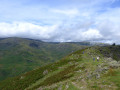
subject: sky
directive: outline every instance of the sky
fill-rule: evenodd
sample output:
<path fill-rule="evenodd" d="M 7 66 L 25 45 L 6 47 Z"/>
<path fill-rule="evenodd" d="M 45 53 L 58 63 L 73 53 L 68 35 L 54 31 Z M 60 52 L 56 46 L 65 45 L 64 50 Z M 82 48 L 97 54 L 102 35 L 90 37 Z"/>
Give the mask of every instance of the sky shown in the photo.
<path fill-rule="evenodd" d="M 113 42 L 120 44 L 120 0 L 0 0 L 0 38 L 11 37 L 19 37 L 26 38 L 37 39 L 49 42 L 72 42 L 91 41 L 100 42 L 111 43 L 115 43 Z"/>

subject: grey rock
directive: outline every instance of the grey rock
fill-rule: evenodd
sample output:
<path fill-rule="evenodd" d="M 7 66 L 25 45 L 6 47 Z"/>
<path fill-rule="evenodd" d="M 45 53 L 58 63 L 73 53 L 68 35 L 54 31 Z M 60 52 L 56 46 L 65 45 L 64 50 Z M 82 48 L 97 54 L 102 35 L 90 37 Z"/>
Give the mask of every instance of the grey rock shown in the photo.
<path fill-rule="evenodd" d="M 66 86 L 66 89 L 70 88 L 69 87 L 68 83 Z"/>
<path fill-rule="evenodd" d="M 87 79 L 92 79 L 93 75 L 92 74 L 88 74 L 87 77 Z"/>
<path fill-rule="evenodd" d="M 95 71 L 95 72 L 100 73 L 104 70 L 101 68 L 97 68 Z"/>
<path fill-rule="evenodd" d="M 48 74 L 48 70 L 46 70 L 43 72 L 43 76 L 44 75 Z"/>
<path fill-rule="evenodd" d="M 100 74 L 98 72 L 96 75 L 97 80 L 98 79 L 100 78 Z"/>
<path fill-rule="evenodd" d="M 116 68 L 120 67 L 120 65 L 117 61 L 113 60 L 115 61 L 112 61 L 108 63 L 110 67 L 115 68 Z"/>
<path fill-rule="evenodd" d="M 22 75 L 20 79 L 24 79 L 24 75 L 23 77 Z"/>

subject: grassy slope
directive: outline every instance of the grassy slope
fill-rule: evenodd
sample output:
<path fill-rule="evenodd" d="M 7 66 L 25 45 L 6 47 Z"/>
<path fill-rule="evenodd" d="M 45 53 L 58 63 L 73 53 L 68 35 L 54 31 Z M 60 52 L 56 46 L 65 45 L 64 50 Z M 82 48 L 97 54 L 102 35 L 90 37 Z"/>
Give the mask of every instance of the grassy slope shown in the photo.
<path fill-rule="evenodd" d="M 109 47 L 93 47 L 84 49 L 73 53 L 67 56 L 61 60 L 55 63 L 42 67 L 14 78 L 7 79 L 0 83 L 0 89 L 7 90 L 7 89 L 12 90 L 22 90 L 24 89 L 29 90 L 33 90 L 39 88 L 39 89 L 48 90 L 56 90 L 60 89 L 65 90 L 105 90 L 115 90 L 120 89 L 120 67 L 119 69 L 120 63 L 118 61 L 116 66 L 113 62 L 116 62 L 114 59 L 120 60 L 119 57 L 119 53 L 118 55 L 120 49 L 119 46 L 116 46 L 111 48 L 111 46 L 107 46 Z M 98 62 L 97 60 L 93 61 L 93 58 L 95 58 L 98 56 L 100 57 L 100 61 Z M 49 72 L 44 75 L 43 73 L 46 70 Z M 115 57 L 110 54 L 116 55 Z M 113 66 L 110 65 L 110 63 L 112 63 Z M 111 56 L 112 58 L 108 58 Z"/>
<path fill-rule="evenodd" d="M 46 43 L 41 41 L 33 40 L 18 38 L 6 38 L 8 39 L 4 39 L 0 40 L 0 80 L 2 80 L 8 77 L 16 76 L 34 69 L 41 66 L 46 65 L 49 63 L 54 62 L 60 59 L 73 51 L 75 51 L 82 48 L 83 46 L 78 45 L 74 44 L 62 43 L 58 44 Z"/>

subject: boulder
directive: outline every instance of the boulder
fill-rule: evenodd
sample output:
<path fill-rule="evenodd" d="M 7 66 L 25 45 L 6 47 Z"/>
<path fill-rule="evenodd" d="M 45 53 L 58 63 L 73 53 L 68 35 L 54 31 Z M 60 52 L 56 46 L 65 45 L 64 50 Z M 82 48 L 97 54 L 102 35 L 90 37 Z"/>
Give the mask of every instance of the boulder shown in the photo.
<path fill-rule="evenodd" d="M 70 88 L 69 87 L 68 83 L 66 86 L 66 89 Z"/>
<path fill-rule="evenodd" d="M 43 72 L 43 76 L 44 75 L 48 74 L 48 70 L 46 70 Z"/>
<path fill-rule="evenodd" d="M 120 67 L 120 65 L 117 61 L 113 60 L 115 61 L 112 61 L 108 63 L 110 67 L 115 68 L 116 68 Z"/>
<path fill-rule="evenodd" d="M 98 72 L 96 75 L 96 79 L 99 79 L 100 78 L 100 74 Z"/>

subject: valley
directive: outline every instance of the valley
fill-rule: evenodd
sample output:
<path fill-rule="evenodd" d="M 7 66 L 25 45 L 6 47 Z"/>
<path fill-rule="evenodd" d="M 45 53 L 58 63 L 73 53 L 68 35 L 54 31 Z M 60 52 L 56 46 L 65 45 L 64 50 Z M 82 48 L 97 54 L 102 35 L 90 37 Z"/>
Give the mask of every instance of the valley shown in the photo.
<path fill-rule="evenodd" d="M 3 80 L 7 78 L 8 77 L 13 77 L 21 74 L 32 70 L 39 67 L 46 65 L 50 63 L 52 63 L 59 60 L 65 56 L 75 51 L 83 48 L 87 46 L 85 46 L 76 44 L 68 43 L 53 43 L 45 42 L 38 40 L 29 39 L 23 38 L 18 38 L 13 37 L 9 38 L 6 38 L 0 39 L 0 80 Z"/>

